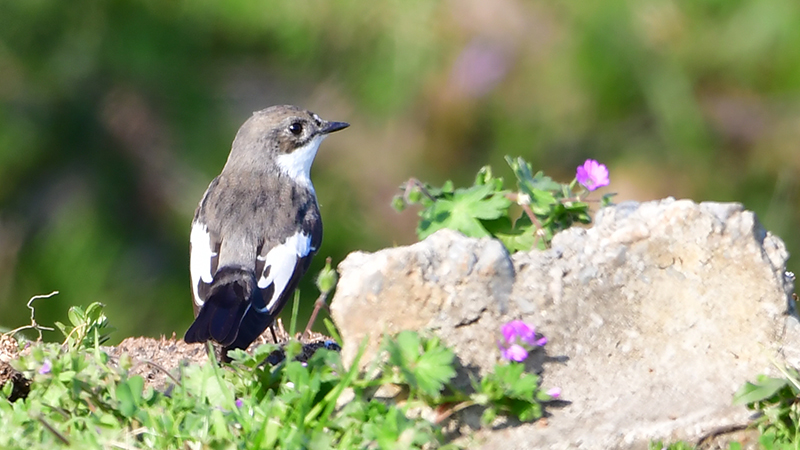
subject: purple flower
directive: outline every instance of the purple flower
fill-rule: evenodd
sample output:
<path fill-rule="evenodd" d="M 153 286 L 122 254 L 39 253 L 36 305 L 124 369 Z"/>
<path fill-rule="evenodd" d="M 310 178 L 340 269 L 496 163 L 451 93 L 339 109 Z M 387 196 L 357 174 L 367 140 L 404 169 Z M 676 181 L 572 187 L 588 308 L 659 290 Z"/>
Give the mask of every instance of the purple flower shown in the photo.
<path fill-rule="evenodd" d="M 515 344 L 506 348 L 500 345 L 501 355 L 505 360 L 520 362 L 525 360 L 528 356 L 528 351 L 523 347 L 519 345 Z"/>
<path fill-rule="evenodd" d="M 501 330 L 506 343 L 508 344 L 512 344 L 518 341 L 530 345 L 534 345 L 535 335 L 535 328 L 530 326 L 519 320 L 515 320 L 504 324 Z"/>
<path fill-rule="evenodd" d="M 241 408 L 243 405 L 243 400 L 240 398 L 238 398 L 235 400 L 235 404 L 237 408 Z"/>
<path fill-rule="evenodd" d="M 547 391 L 547 395 L 555 399 L 559 398 L 561 394 L 561 388 L 557 387 L 553 387 Z"/>
<path fill-rule="evenodd" d="M 49 359 L 45 359 L 41 367 L 39 368 L 38 373 L 41 375 L 49 374 L 51 372 L 52 368 L 52 364 L 50 360 Z"/>
<path fill-rule="evenodd" d="M 520 320 L 513 320 L 502 326 L 501 331 L 504 339 L 498 342 L 498 346 L 501 352 L 501 356 L 506 360 L 520 362 L 524 360 L 528 357 L 528 350 L 533 347 L 542 346 L 547 343 L 547 337 L 536 338 L 535 328 L 527 324 Z"/>
<path fill-rule="evenodd" d="M 583 165 L 577 168 L 576 178 L 578 182 L 591 192 L 601 187 L 609 185 L 609 173 L 606 166 L 592 159 L 587 159 Z"/>

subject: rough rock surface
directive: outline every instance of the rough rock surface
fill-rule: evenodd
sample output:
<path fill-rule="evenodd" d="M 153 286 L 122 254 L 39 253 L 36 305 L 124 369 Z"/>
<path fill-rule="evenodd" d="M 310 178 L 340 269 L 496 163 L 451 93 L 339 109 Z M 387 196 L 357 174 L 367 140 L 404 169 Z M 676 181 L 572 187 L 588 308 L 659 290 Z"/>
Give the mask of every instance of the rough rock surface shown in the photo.
<path fill-rule="evenodd" d="M 433 329 L 458 353 L 464 365 L 482 367 L 493 365 L 496 359 L 495 330 L 499 329 L 500 321 L 508 312 L 508 304 L 514 281 L 514 268 L 507 252 L 500 242 L 492 239 L 469 239 L 452 230 L 441 230 L 432 237 L 414 245 L 383 250 L 372 254 L 359 252 L 351 253 L 338 267 L 341 277 L 331 307 L 331 312 L 347 345 L 343 345 L 343 358 L 349 365 L 358 351 L 360 343 L 365 336 L 371 336 L 363 362 L 367 363 L 376 349 L 381 333 L 394 334 L 403 330 Z M 461 332 L 480 322 L 480 329 L 493 330 L 483 334 Z"/>
<path fill-rule="evenodd" d="M 748 423 L 749 413 L 744 407 L 730 405 L 733 392 L 760 373 L 774 373 L 771 360 L 800 364 L 800 325 L 788 312 L 793 281 L 784 273 L 787 253 L 781 240 L 765 231 L 754 215 L 738 204 L 701 203 L 670 199 L 640 204 L 626 203 L 600 211 L 591 229 L 572 228 L 555 236 L 551 249 L 508 256 L 497 241 L 469 239 L 450 231 L 442 231 L 415 245 L 367 254 L 353 253 L 339 267 L 341 279 L 330 308 L 344 340 L 345 358 L 350 358 L 364 335 L 377 342 L 377 333 L 430 328 L 454 348 L 464 364 L 484 371 L 499 357 L 495 344 L 501 324 L 517 317 L 535 325 L 550 340 L 543 353 L 536 354 L 528 367 L 543 373 L 544 387 L 561 386 L 566 405 L 549 409 L 545 427 L 543 422 L 479 431 L 474 444 L 489 448 L 588 448 L 645 448 L 652 439 L 696 441 L 721 429 Z"/>

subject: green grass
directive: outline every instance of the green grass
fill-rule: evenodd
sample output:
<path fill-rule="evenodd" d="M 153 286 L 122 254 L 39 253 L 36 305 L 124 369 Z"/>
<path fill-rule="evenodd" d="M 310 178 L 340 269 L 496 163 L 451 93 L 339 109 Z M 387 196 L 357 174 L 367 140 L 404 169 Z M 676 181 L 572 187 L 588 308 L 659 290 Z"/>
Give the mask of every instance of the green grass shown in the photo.
<path fill-rule="evenodd" d="M 134 362 L 126 355 L 114 360 L 99 347 L 109 327 L 100 304 L 93 304 L 85 311 L 75 307 L 69 313 L 71 324 L 58 326 L 66 336 L 64 344 L 33 342 L 14 364 L 32 381 L 28 397 L 14 402 L 0 400 L 0 448 L 29 450 L 59 448 L 247 449 L 270 448 L 394 448 L 415 449 L 458 448 L 443 431 L 442 424 L 454 418 L 453 413 L 468 407 L 483 408 L 486 423 L 503 414 L 524 421 L 534 421 L 542 416 L 542 404 L 552 399 L 539 390 L 539 377 L 524 372 L 523 363 L 501 363 L 486 378 L 473 380 L 472 390 L 460 390 L 452 385 L 455 355 L 438 340 L 407 331 L 383 340 L 381 352 L 363 373 L 358 369 L 364 346 L 350 369 L 344 366 L 338 352 L 320 349 L 304 364 L 294 358 L 302 349 L 300 342 L 291 342 L 284 347 L 288 358 L 274 367 L 263 362 L 276 346 L 263 344 L 251 355 L 240 350 L 231 352 L 233 363 L 221 366 L 213 360 L 199 366 L 182 367 L 174 386 L 164 392 L 148 387 L 143 378 L 130 372 Z M 401 401 L 374 398 L 375 389 L 392 384 L 407 394 Z M 430 421 L 409 412 L 423 406 L 435 408 L 436 419 Z M 0 396 L 7 398 L 12 390 L 8 382 Z"/>

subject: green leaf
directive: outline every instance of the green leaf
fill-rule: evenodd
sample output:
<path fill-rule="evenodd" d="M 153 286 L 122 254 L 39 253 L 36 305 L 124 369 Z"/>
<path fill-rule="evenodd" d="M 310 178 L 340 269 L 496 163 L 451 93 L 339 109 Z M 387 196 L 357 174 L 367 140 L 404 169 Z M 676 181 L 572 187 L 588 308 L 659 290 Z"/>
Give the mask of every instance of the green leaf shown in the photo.
<path fill-rule="evenodd" d="M 13 388 L 13 382 L 8 382 L 7 380 L 2 387 L 2 394 L 4 398 L 4 399 L 8 399 L 11 395 Z"/>
<path fill-rule="evenodd" d="M 454 186 L 452 180 L 447 180 L 443 185 L 441 189 L 441 192 L 445 194 L 452 194 L 454 191 Z"/>
<path fill-rule="evenodd" d="M 142 377 L 138 376 L 134 376 L 127 380 L 121 382 L 116 388 L 116 397 L 119 404 L 119 411 L 126 417 L 133 417 L 138 408 L 138 405 L 141 400 L 144 381 Z"/>
<path fill-rule="evenodd" d="M 68 311 L 68 317 L 73 326 L 74 327 L 78 327 L 84 323 L 85 315 L 83 309 L 78 306 L 72 306 Z"/>
<path fill-rule="evenodd" d="M 609 193 L 604 195 L 603 195 L 601 199 L 601 207 L 605 207 L 613 205 L 612 198 L 618 194 L 614 193 Z"/>
<path fill-rule="evenodd" d="M 788 385 L 788 380 L 780 378 L 773 378 L 759 375 L 757 379 L 757 384 L 747 382 L 735 394 L 733 400 L 733 405 L 745 405 L 767 400 L 772 397 L 783 388 Z"/>
<path fill-rule="evenodd" d="M 87 322 L 92 323 L 99 321 L 103 316 L 103 310 L 105 305 L 98 302 L 94 302 L 88 306 L 86 311 L 85 316 Z"/>
<path fill-rule="evenodd" d="M 279 421 L 274 419 L 270 419 L 263 425 L 261 437 L 263 444 L 255 448 L 274 448 L 279 436 L 282 427 Z"/>
<path fill-rule="evenodd" d="M 528 189 L 526 193 L 531 197 L 530 207 L 536 216 L 546 216 L 552 214 L 552 208 L 559 204 L 555 196 L 552 192 L 534 188 Z M 524 192 L 526 190 L 521 187 Z"/>
<path fill-rule="evenodd" d="M 420 202 L 422 198 L 422 194 L 419 187 L 414 186 L 407 194 L 407 196 L 409 203 L 414 204 L 418 203 Z"/>
<path fill-rule="evenodd" d="M 402 195 L 395 195 L 392 200 L 391 205 L 395 211 L 400 212 L 404 211 L 405 210 L 407 205 L 405 200 Z"/>
<path fill-rule="evenodd" d="M 520 189 L 524 192 L 533 197 L 532 191 L 536 190 L 545 191 L 559 191 L 562 185 L 553 181 L 550 177 L 544 176 L 543 172 L 539 171 L 534 175 L 532 175 L 532 166 L 521 157 L 514 159 L 506 155 L 505 160 L 509 165 L 517 178 Z"/>
<path fill-rule="evenodd" d="M 484 410 L 481 416 L 480 422 L 484 426 L 488 426 L 494 421 L 497 416 L 497 409 L 490 407 Z"/>
<path fill-rule="evenodd" d="M 519 251 L 528 251 L 532 249 L 536 241 L 535 230 L 527 216 L 522 216 L 513 226 L 509 217 L 501 217 L 495 220 L 482 222 L 486 229 L 495 237 L 501 241 L 509 252 L 512 253 Z"/>
<path fill-rule="evenodd" d="M 393 338 L 385 338 L 384 340 L 389 356 L 389 363 L 401 368 L 406 368 L 415 363 L 420 353 L 420 343 L 418 334 L 411 331 L 403 331 Z"/>
<path fill-rule="evenodd" d="M 420 213 L 422 219 L 418 228 L 418 236 L 423 239 L 439 229 L 446 228 L 457 230 L 471 237 L 486 237 L 490 235 L 479 220 L 494 220 L 506 213 L 511 203 L 505 196 L 503 192 L 495 192 L 495 186 L 488 184 L 470 187 L 469 189 L 459 189 L 455 191 L 452 200 L 438 200 L 430 207 Z"/>
<path fill-rule="evenodd" d="M 455 370 L 453 366 L 454 353 L 448 349 L 440 346 L 429 350 L 421 355 L 417 364 L 415 372 L 416 378 L 420 389 L 428 395 L 434 397 L 438 396 L 444 387 L 456 374 Z"/>
<path fill-rule="evenodd" d="M 455 375 L 455 371 L 453 367 L 454 353 L 442 345 L 438 339 L 422 340 L 416 332 L 408 331 L 403 331 L 393 339 L 385 339 L 384 345 L 389 354 L 389 364 L 396 366 L 403 378 L 399 381 L 406 384 L 413 390 L 420 390 L 424 394 L 434 398 L 439 396 L 446 383 L 450 381 Z"/>
<path fill-rule="evenodd" d="M 530 422 L 539 419 L 542 415 L 542 410 L 541 405 L 537 402 L 517 401 L 512 403 L 512 412 L 523 422 Z"/>

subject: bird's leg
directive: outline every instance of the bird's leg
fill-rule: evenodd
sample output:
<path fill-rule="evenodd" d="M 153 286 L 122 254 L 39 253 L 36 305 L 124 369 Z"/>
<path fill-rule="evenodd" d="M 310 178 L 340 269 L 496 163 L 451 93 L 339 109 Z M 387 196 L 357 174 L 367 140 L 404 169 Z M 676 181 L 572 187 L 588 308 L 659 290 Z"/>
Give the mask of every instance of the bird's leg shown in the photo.
<path fill-rule="evenodd" d="M 223 346 L 219 346 L 219 361 L 223 363 L 231 363 L 232 359 L 228 356 L 228 351 L 232 349 L 228 348 L 227 348 Z"/>
<path fill-rule="evenodd" d="M 269 326 L 273 339 L 273 344 L 277 344 L 278 342 L 277 336 L 274 327 L 274 323 Z"/>
<path fill-rule="evenodd" d="M 210 360 L 215 360 L 218 364 L 223 363 L 230 363 L 231 359 L 227 355 L 227 349 L 223 346 L 212 341 L 206 341 L 206 351 L 207 355 Z"/>
<path fill-rule="evenodd" d="M 309 334 L 318 314 L 319 310 L 324 307 L 327 311 L 328 307 L 326 301 L 327 297 L 327 293 L 322 293 L 315 302 L 315 306 L 311 316 L 307 325 L 301 337 L 307 336 Z"/>

